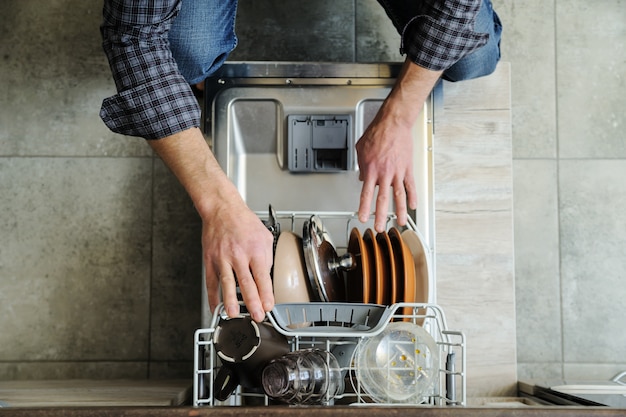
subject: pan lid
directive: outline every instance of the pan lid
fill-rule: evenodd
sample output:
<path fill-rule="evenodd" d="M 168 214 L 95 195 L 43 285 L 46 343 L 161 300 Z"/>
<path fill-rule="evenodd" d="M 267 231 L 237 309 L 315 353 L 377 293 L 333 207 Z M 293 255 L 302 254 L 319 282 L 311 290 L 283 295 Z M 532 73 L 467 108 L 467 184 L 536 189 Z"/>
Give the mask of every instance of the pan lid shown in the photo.
<path fill-rule="evenodd" d="M 341 270 L 350 269 L 353 264 L 352 255 L 348 253 L 342 257 L 339 257 L 321 220 L 318 216 L 313 215 L 310 219 L 304 222 L 303 229 L 303 247 L 309 280 L 313 294 L 318 298 L 318 301 L 328 301 L 332 302 L 341 301 L 345 301 L 346 297 L 345 281 Z"/>

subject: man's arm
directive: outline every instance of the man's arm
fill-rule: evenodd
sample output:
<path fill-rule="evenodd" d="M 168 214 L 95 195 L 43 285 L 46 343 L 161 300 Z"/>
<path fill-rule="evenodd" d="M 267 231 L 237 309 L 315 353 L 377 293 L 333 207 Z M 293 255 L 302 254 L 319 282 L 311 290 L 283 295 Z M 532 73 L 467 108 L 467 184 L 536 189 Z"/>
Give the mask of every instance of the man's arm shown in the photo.
<path fill-rule="evenodd" d="M 359 208 L 359 219 L 365 222 L 369 216 L 372 199 L 378 186 L 378 192 L 375 205 L 375 230 L 380 231 L 384 230 L 389 201 L 389 187 L 393 188 L 393 196 L 399 225 L 405 224 L 407 216 L 407 205 L 414 209 L 418 205 L 412 167 L 413 155 L 411 130 L 423 106 L 425 100 L 444 71 L 460 59 L 486 43 L 488 35 L 474 32 L 474 24 L 482 0 L 423 0 L 409 7 L 400 0 L 381 2 L 401 36 L 401 53 L 407 56 L 401 72 L 390 94 L 383 103 L 376 116 L 356 145 L 361 179 L 363 184 Z M 398 14 L 413 12 L 413 16 Z"/>
<path fill-rule="evenodd" d="M 389 188 L 392 187 L 394 191 L 393 196 L 399 225 L 405 225 L 407 217 L 407 199 L 409 208 L 415 209 L 418 203 L 413 174 L 413 147 L 411 130 L 423 106 L 424 101 L 441 75 L 441 71 L 433 71 L 420 67 L 407 59 L 392 90 L 383 103 L 376 116 L 356 145 L 360 170 L 360 179 L 363 183 L 359 209 L 359 220 L 366 221 L 369 217 L 372 199 L 378 185 L 378 192 L 375 205 L 376 211 L 374 227 L 378 231 L 384 231 L 389 203 Z"/>
<path fill-rule="evenodd" d="M 159 139 L 193 127 L 198 127 L 200 123 L 200 109 L 189 85 L 180 73 L 169 47 L 168 36 L 169 29 L 179 10 L 181 0 L 155 0 L 151 2 L 132 0 L 104 0 L 103 21 L 101 25 L 102 45 L 108 60 L 117 89 L 117 94 L 104 100 L 100 113 L 101 118 L 112 131 L 126 135 L 137 136 L 147 139 Z"/>
<path fill-rule="evenodd" d="M 274 300 L 270 272 L 273 260 L 273 237 L 258 217 L 248 208 L 235 187 L 222 170 L 206 143 L 200 129 L 193 128 L 165 138 L 148 142 L 173 172 L 189 194 L 202 219 L 203 227 L 202 238 L 204 259 L 206 271 L 206 282 L 211 311 L 219 304 L 219 287 L 221 283 L 223 300 L 228 315 L 233 317 L 239 314 L 239 308 L 236 292 L 236 279 L 239 284 L 246 306 L 254 320 L 261 321 L 265 317 L 265 313 L 273 308 Z"/>
<path fill-rule="evenodd" d="M 239 314 L 235 279 L 239 284 L 246 306 L 255 321 L 263 320 L 265 313 L 273 308 L 273 296 L 270 275 L 272 260 L 273 237 L 260 220 L 246 205 L 215 159 L 199 129 L 200 109 L 190 87 L 179 72 L 169 48 L 168 31 L 180 8 L 180 0 L 157 0 L 150 2 L 131 0 L 104 0 L 102 32 L 104 50 L 108 58 L 118 93 L 104 100 L 100 115 L 111 130 L 122 134 L 143 137 L 159 155 L 189 193 L 201 217 L 203 225 L 202 240 L 209 303 L 212 310 L 218 305 L 220 285 L 227 314 L 234 316 Z"/>

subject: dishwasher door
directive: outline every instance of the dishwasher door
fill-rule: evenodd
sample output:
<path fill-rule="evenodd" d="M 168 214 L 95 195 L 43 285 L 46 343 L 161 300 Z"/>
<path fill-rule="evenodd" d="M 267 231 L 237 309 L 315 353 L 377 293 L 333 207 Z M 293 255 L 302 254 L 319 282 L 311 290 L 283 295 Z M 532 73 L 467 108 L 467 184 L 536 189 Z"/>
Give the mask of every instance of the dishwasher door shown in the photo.
<path fill-rule="evenodd" d="M 622 372 L 611 380 L 586 380 L 582 381 L 578 380 L 527 380 L 518 382 L 518 389 L 521 395 L 531 398 L 540 400 L 552 405 L 596 406 L 603 406 L 626 409 L 626 372 Z"/>
<path fill-rule="evenodd" d="M 392 87 L 402 64 L 391 64 L 263 62 L 228 62 L 205 83 L 205 132 L 212 138 L 212 147 L 218 161 L 251 209 L 266 214 L 270 205 L 277 211 L 297 211 L 318 212 L 341 211 L 354 212 L 358 210 L 361 188 L 354 146 L 373 118 Z M 429 302 L 435 302 L 434 268 L 433 161 L 432 155 L 433 133 L 433 94 L 426 102 L 413 130 L 414 173 L 418 195 L 418 208 L 410 215 L 422 237 L 429 263 Z M 347 246 L 348 232 L 345 222 L 327 226 L 338 250 Z M 203 295 L 203 312 L 207 312 L 205 291 Z M 361 227 L 373 227 L 372 221 Z M 207 316 L 202 323 L 209 323 Z"/>

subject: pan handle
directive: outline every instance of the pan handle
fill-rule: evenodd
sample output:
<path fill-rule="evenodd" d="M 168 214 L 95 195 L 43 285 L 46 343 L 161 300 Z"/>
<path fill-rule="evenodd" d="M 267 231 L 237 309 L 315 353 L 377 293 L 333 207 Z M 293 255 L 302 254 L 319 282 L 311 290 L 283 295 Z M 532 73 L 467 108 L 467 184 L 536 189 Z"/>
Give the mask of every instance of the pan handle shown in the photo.
<path fill-rule="evenodd" d="M 215 378 L 215 385 L 216 389 L 214 393 L 214 398 L 218 401 L 226 401 L 232 394 L 239 384 L 239 379 L 234 369 L 228 366 L 222 366 L 219 370 Z"/>

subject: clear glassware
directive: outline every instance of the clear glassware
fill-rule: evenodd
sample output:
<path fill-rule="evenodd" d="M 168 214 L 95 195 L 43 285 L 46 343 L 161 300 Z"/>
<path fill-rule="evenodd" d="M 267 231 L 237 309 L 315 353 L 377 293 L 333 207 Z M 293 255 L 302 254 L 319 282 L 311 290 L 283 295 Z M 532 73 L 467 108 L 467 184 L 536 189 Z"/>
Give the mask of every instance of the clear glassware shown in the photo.
<path fill-rule="evenodd" d="M 336 396 L 342 394 L 344 390 L 344 381 L 340 367 L 334 355 L 328 351 L 317 349 L 307 349 L 291 352 L 270 362 L 263 370 L 262 379 L 263 388 L 268 397 L 289 404 L 322 404 L 327 403 Z"/>

